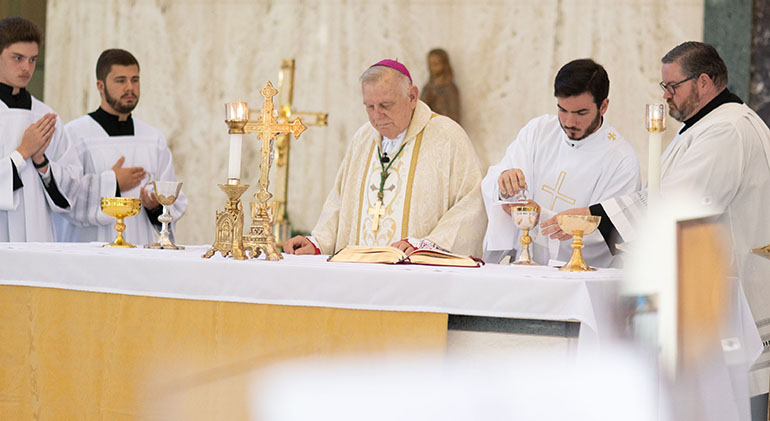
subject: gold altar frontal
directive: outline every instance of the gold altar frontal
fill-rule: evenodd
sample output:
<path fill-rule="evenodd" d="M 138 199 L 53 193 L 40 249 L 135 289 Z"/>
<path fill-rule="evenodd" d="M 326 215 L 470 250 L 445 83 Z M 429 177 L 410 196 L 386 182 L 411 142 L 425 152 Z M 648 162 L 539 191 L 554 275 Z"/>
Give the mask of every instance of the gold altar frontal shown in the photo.
<path fill-rule="evenodd" d="M 446 342 L 447 314 L 357 310 L 176 299 L 17 286 L 0 286 L 0 420 L 49 419 L 247 419 L 248 388 L 255 371 L 272 363 L 299 357 L 402 353 L 412 351 L 443 354 Z"/>

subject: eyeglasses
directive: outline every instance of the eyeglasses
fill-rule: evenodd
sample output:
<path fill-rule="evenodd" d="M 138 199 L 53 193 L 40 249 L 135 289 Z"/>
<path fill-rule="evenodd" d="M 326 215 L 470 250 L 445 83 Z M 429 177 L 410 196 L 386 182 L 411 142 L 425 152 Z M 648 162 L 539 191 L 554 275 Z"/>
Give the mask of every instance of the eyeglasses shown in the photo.
<path fill-rule="evenodd" d="M 676 88 L 685 82 L 696 78 L 698 76 L 692 76 L 680 81 L 675 83 L 669 84 L 666 83 L 661 81 L 659 85 L 664 92 L 667 92 L 673 96 L 676 92 Z"/>

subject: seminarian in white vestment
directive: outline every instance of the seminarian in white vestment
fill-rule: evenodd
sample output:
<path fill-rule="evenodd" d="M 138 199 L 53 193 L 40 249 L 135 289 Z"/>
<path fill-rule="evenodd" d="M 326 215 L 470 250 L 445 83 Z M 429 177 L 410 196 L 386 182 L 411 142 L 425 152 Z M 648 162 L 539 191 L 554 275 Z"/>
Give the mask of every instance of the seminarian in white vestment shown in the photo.
<path fill-rule="evenodd" d="M 600 106 L 608 94 L 609 82 L 603 67 L 588 59 L 579 59 L 564 65 L 555 79 L 555 89 L 564 122 L 556 115 L 543 115 L 532 120 L 522 128 L 514 142 L 508 147 L 505 155 L 499 163 L 490 167 L 482 183 L 482 191 L 489 221 L 484 241 L 484 259 L 490 262 L 498 262 L 508 254 L 512 261 L 521 253 L 520 232 L 502 206 L 498 181 L 503 172 L 510 169 L 521 169 L 528 187 L 528 199 L 534 200 L 541 208 L 541 220 L 549 218 L 558 212 L 578 206 L 582 207 L 609 198 L 636 191 L 641 187 L 638 157 L 633 148 L 602 116 L 607 105 Z M 537 227 L 529 232 L 532 238 L 531 257 L 536 263 L 546 265 L 550 259 L 568 261 L 572 252 L 570 244 L 540 235 Z M 585 236 L 583 254 L 591 266 L 606 267 L 612 266 L 614 258 L 600 234 L 596 232 Z M 591 123 L 585 128 L 590 132 L 569 136 L 562 126 L 567 123 L 574 127 L 580 125 L 565 115 L 577 111 L 587 113 L 586 108 L 597 109 L 598 126 L 590 134 Z"/>
<path fill-rule="evenodd" d="M 61 163 L 70 161 L 64 157 L 73 155 L 73 151 L 66 137 L 62 135 L 63 131 L 60 119 L 57 117 L 53 137 L 45 153 L 49 161 L 49 170 L 50 179 L 47 183 L 33 165 L 31 157 L 24 161 L 16 149 L 20 144 L 26 129 L 45 115 L 54 112 L 50 107 L 33 97 L 23 88 L 18 95 L 11 96 L 11 87 L 0 83 L 0 156 L 2 160 L 0 166 L 0 241 L 23 242 L 27 241 L 38 242 L 54 241 L 55 235 L 52 213 L 69 212 L 74 202 L 78 187 L 77 176 L 77 168 Z"/>
<path fill-rule="evenodd" d="M 172 157 L 164 136 L 160 131 L 134 116 L 125 122 L 118 122 L 118 118 L 101 109 L 65 124 L 64 131 L 74 147 L 83 169 L 80 192 L 77 205 L 57 226 L 60 241 L 73 242 L 111 242 L 115 237 L 115 219 L 103 213 L 100 208 L 100 197 L 140 197 L 139 191 L 149 180 L 177 181 L 174 171 Z M 142 206 L 140 214 L 123 220 L 127 227 L 124 236 L 127 241 L 137 245 L 143 245 L 154 242 L 159 225 L 154 226 L 162 209 L 157 209 L 154 213 Z M 111 168 L 120 157 L 125 157 L 124 167 L 143 167 L 148 174 L 145 182 L 127 191 L 118 192 L 115 173 Z M 169 210 L 175 221 L 185 213 L 187 202 L 184 193 L 180 192 L 179 197 Z M 125 125 L 133 125 L 133 134 L 118 134 Z M 145 188 L 152 190 L 152 184 L 148 184 Z"/>
<path fill-rule="evenodd" d="M 417 90 L 403 65 L 392 60 L 385 67 L 396 66 L 399 73 L 393 78 L 406 76 L 403 95 L 399 84 L 393 91 L 388 79 L 371 82 L 363 81 L 364 101 L 371 118 L 355 134 L 345 154 L 332 189 L 327 198 L 311 238 L 321 254 L 332 254 L 349 245 L 374 246 L 408 242 L 412 248 L 441 248 L 458 254 L 480 256 L 486 218 L 480 192 L 481 170 L 473 147 L 465 131 L 450 118 L 433 113 L 427 105 L 417 98 Z M 390 95 L 397 91 L 398 101 L 406 101 L 406 86 L 414 108 L 402 116 L 394 115 L 392 121 L 403 122 L 404 129 L 396 129 L 388 116 L 393 101 Z M 368 89 L 377 93 L 369 105 Z M 295 241 L 301 241 L 296 237 L 286 244 L 291 251 Z M 385 109 L 380 111 L 381 102 Z"/>
<path fill-rule="evenodd" d="M 514 224 L 510 215 L 503 211 L 498 194 L 497 182 L 501 173 L 510 168 L 520 168 L 523 172 L 529 187 L 530 198 L 541 206 L 541 219 L 546 219 L 558 212 L 577 206 L 585 206 L 606 199 L 638 190 L 641 186 L 638 159 L 632 147 L 605 119 L 596 131 L 580 141 L 575 141 L 568 138 L 561 126 L 556 115 L 544 115 L 531 120 L 519 133 L 516 139 L 508 148 L 504 157 L 498 164 L 491 166 L 482 182 L 482 190 L 489 220 L 485 242 L 485 259 L 495 251 L 503 251 L 494 261 L 515 250 L 518 256 L 521 246 L 518 240 L 521 234 Z M 533 260 L 540 264 L 547 264 L 550 259 L 568 261 L 572 252 L 570 243 L 547 239 L 534 228 L 530 234 L 534 239 L 531 246 Z M 599 232 L 584 236 L 584 258 L 594 266 L 611 267 L 613 257 Z"/>
<path fill-rule="evenodd" d="M 52 109 L 35 98 L 25 89 L 34 74 L 43 32 L 32 22 L 20 17 L 6 17 L 0 21 L 0 242 L 43 242 L 54 241 L 55 231 L 52 214 L 71 210 L 79 185 L 77 167 L 65 165 L 73 151 L 62 133 L 62 123 Z"/>
<path fill-rule="evenodd" d="M 111 242 L 115 237 L 115 219 L 102 212 L 100 206 L 100 197 L 134 197 L 142 200 L 140 213 L 124 220 L 126 227 L 124 234 L 125 240 L 138 246 L 154 243 L 162 224 L 156 219 L 162 214 L 162 207 L 155 197 L 152 181 L 177 181 L 174 171 L 172 157 L 164 135 L 158 130 L 132 115 L 131 111 L 137 106 L 140 94 L 139 63 L 130 52 L 119 49 L 108 49 L 101 53 L 96 66 L 97 84 L 102 100 L 100 107 L 95 111 L 70 122 L 64 128 L 65 135 L 71 142 L 76 152 L 76 161 L 82 170 L 80 193 L 77 202 L 71 213 L 57 220 L 57 237 L 59 241 L 74 242 Z M 178 220 L 185 212 L 187 203 L 186 196 L 182 192 L 169 210 L 174 220 Z"/>

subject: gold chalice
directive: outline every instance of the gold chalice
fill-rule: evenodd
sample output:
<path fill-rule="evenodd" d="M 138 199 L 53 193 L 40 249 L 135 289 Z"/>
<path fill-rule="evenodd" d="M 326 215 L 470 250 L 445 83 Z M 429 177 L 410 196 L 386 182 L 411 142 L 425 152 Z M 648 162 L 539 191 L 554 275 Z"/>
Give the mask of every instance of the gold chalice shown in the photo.
<path fill-rule="evenodd" d="M 170 237 L 169 225 L 174 220 L 169 211 L 169 207 L 174 204 L 178 197 L 183 183 L 176 181 L 152 181 L 158 202 L 163 206 L 163 213 L 158 217 L 158 221 L 162 223 L 162 226 L 158 241 L 157 243 L 147 244 L 144 248 L 180 250 L 184 250 L 184 246 L 178 246 L 174 244 Z"/>
<path fill-rule="evenodd" d="M 563 231 L 573 236 L 573 245 L 572 243 L 573 252 L 570 261 L 558 269 L 562 271 L 576 272 L 593 271 L 596 269 L 590 267 L 585 261 L 582 254 L 583 242 L 582 240 L 584 235 L 592 233 L 598 227 L 601 217 L 599 216 L 573 215 L 559 215 L 557 218 L 558 225 Z"/>
<path fill-rule="evenodd" d="M 519 259 L 512 263 L 512 265 L 533 265 L 529 247 L 532 242 L 532 239 L 528 231 L 534 227 L 538 219 L 539 209 L 537 206 L 527 205 L 514 205 L 511 210 L 511 214 L 514 224 L 523 231 L 520 241 L 522 249 Z"/>
<path fill-rule="evenodd" d="M 117 221 L 114 227 L 117 232 L 117 238 L 111 243 L 103 246 L 130 248 L 137 247 L 124 240 L 123 236 L 126 226 L 123 221 L 124 218 L 134 216 L 141 210 L 141 202 L 139 198 L 115 197 L 102 197 L 100 205 L 103 212 L 108 215 L 116 218 Z"/>

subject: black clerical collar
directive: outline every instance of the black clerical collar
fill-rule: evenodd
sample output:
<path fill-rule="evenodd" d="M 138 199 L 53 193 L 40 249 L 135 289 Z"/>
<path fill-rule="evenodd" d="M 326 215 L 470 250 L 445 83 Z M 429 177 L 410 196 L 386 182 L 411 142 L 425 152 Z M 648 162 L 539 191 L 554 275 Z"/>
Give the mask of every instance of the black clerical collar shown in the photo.
<path fill-rule="evenodd" d="M 0 99 L 10 108 L 24 109 L 31 110 L 32 101 L 31 100 L 31 96 L 25 88 L 21 88 L 18 94 L 12 95 L 13 87 L 0 82 Z"/>
<path fill-rule="evenodd" d="M 89 114 L 108 134 L 110 136 L 134 136 L 134 126 L 131 114 L 125 121 L 119 121 L 119 116 L 108 113 L 100 107 L 95 111 Z"/>
<path fill-rule="evenodd" d="M 678 133 L 681 134 L 709 113 L 721 105 L 728 103 L 736 103 L 743 104 L 743 101 L 736 95 L 731 92 L 726 88 L 692 117 L 684 121 L 684 124 Z"/>

